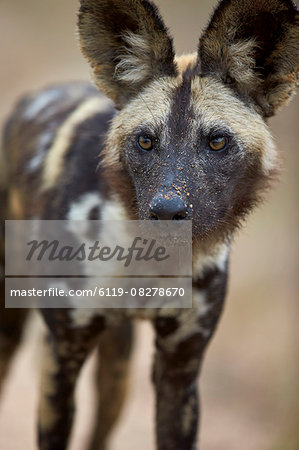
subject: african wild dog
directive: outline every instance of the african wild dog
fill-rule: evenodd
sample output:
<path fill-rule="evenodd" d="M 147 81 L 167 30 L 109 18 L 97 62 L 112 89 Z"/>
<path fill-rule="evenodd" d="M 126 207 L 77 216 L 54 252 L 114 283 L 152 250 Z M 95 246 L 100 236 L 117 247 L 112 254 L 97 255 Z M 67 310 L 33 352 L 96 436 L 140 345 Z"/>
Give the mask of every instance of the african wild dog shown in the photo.
<path fill-rule="evenodd" d="M 157 447 L 161 450 L 195 449 L 198 418 L 197 380 L 204 351 L 214 331 L 222 309 L 226 289 L 228 260 L 231 240 L 240 223 L 258 202 L 278 169 L 276 151 L 266 121 L 293 96 L 296 82 L 298 54 L 297 10 L 291 0 L 222 0 L 202 36 L 197 54 L 175 57 L 171 39 L 155 6 L 147 0 L 81 0 L 78 25 L 81 47 L 92 68 L 95 84 L 114 104 L 91 86 L 79 83 L 53 87 L 26 97 L 18 104 L 4 131 L 2 166 L 7 176 L 1 192 L 2 218 L 25 219 L 36 217 L 43 219 L 99 219 L 192 220 L 193 234 L 193 308 L 182 310 L 41 310 L 49 331 L 44 351 L 39 411 L 39 445 L 41 449 L 57 450 L 66 448 L 72 423 L 74 386 L 81 367 L 90 351 L 98 344 L 101 361 L 98 371 L 99 383 L 98 392 L 103 408 L 98 408 L 98 424 L 90 444 L 91 449 L 104 448 L 109 434 L 124 401 L 132 335 L 132 318 L 151 319 L 156 332 L 156 349 L 152 379 L 156 390 L 156 415 Z M 1 373 L 2 379 L 9 359 L 20 338 L 25 310 L 1 310 Z M 97 171 L 96 157 L 101 153 L 102 163 Z"/>

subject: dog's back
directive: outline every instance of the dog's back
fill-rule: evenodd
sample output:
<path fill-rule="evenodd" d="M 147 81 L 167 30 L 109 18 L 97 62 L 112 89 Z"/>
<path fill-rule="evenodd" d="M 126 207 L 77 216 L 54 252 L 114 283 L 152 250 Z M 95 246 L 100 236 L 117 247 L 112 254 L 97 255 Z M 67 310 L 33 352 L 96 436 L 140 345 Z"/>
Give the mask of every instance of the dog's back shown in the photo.
<path fill-rule="evenodd" d="M 79 83 L 54 86 L 32 94 L 22 99 L 17 105 L 4 130 L 3 143 L 3 158 L 6 175 L 2 190 L 9 211 L 4 217 L 15 219 L 61 219 L 66 218 L 72 204 L 80 201 L 80 197 L 93 192 L 106 191 L 101 182 L 97 168 L 109 124 L 115 112 L 111 102 L 89 84 Z"/>

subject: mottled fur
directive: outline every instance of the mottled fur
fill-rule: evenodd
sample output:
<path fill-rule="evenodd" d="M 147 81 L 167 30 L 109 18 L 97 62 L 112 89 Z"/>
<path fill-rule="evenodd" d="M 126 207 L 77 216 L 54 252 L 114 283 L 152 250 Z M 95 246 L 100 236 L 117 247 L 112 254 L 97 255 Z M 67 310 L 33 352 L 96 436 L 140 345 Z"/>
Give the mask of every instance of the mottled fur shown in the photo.
<path fill-rule="evenodd" d="M 81 49 L 91 65 L 96 86 L 113 101 L 116 107 L 94 88 L 84 83 L 57 86 L 28 96 L 20 101 L 4 129 L 1 167 L 7 176 L 0 185 L 1 219 L 103 219 L 169 219 L 193 221 L 193 307 L 189 309 L 57 310 L 41 310 L 48 330 L 45 346 L 39 407 L 39 449 L 61 450 L 66 448 L 71 427 L 74 408 L 74 391 L 79 372 L 89 352 L 97 345 L 101 362 L 97 372 L 97 394 L 99 398 L 95 428 L 89 446 L 91 450 L 106 448 L 109 433 L 118 417 L 125 396 L 132 337 L 132 318 L 150 319 L 156 332 L 153 378 L 156 395 L 156 424 L 157 446 L 159 450 L 191 450 L 196 448 L 198 415 L 197 380 L 206 346 L 214 332 L 222 310 L 226 292 L 230 244 L 235 231 L 264 194 L 277 170 L 277 153 L 265 120 L 288 102 L 294 92 L 298 68 L 298 33 L 296 8 L 290 0 L 222 0 L 202 36 L 197 54 L 175 57 L 171 38 L 155 6 L 147 0 L 81 0 L 78 25 Z M 0 318 L 0 378 L 4 377 L 11 355 L 19 342 L 26 310 L 13 313 L 2 308 Z M 137 144 L 139 135 L 151 138 L 153 145 L 152 151 L 142 151 Z M 210 142 L 217 137 L 224 138 L 227 145 L 219 152 L 211 150 Z M 1 280 L 1 295 L 4 299 L 4 282 Z M 2 238 L 1 263 L 5 252 Z"/>

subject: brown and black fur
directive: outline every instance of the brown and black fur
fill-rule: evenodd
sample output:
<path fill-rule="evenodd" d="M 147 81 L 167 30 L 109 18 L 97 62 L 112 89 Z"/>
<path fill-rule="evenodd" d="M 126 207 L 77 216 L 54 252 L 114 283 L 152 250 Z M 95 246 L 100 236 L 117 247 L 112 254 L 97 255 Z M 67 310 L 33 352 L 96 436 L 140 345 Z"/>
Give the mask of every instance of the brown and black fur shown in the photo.
<path fill-rule="evenodd" d="M 137 317 L 151 320 L 156 333 L 154 363 L 152 376 L 156 394 L 156 437 L 158 450 L 189 450 L 197 448 L 197 427 L 199 414 L 197 380 L 205 350 L 220 317 L 226 292 L 229 250 L 235 232 L 247 215 L 260 200 L 276 174 L 278 165 L 276 151 L 266 120 L 289 101 L 295 90 L 298 73 L 298 14 L 292 0 L 221 0 L 200 40 L 197 54 L 175 58 L 172 41 L 155 5 L 145 0 L 81 0 L 78 25 L 81 48 L 92 68 L 95 84 L 114 104 L 92 87 L 83 83 L 58 86 L 28 96 L 18 104 L 4 130 L 2 163 L 7 179 L 1 183 L 1 219 L 94 219 L 193 220 L 193 308 L 184 310 L 40 310 L 48 329 L 44 353 L 39 410 L 39 449 L 59 450 L 66 448 L 71 427 L 74 408 L 73 396 L 78 374 L 89 352 L 97 345 L 101 362 L 97 373 L 99 402 L 96 427 L 89 446 L 92 450 L 106 448 L 108 437 L 124 401 L 133 333 L 131 320 Z M 0 373 L 3 378 L 11 355 L 19 340 L 26 311 L 12 312 L 2 309 L 0 321 L 1 356 Z M 150 138 L 153 144 L 151 151 L 144 151 L 136 144 L 140 135 Z M 222 151 L 213 151 L 209 143 L 220 136 L 226 143 Z M 0 292 L 4 299 L 4 282 Z"/>

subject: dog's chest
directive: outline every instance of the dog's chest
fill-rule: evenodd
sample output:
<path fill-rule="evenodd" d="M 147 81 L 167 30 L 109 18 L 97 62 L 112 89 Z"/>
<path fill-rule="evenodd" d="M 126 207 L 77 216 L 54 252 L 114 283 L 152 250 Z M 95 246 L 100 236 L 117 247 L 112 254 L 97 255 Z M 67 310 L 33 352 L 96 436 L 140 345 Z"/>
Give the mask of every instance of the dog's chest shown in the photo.
<path fill-rule="evenodd" d="M 209 253 L 199 253 L 196 258 L 193 264 L 193 280 L 206 279 L 205 284 L 199 287 L 193 287 L 193 304 L 192 308 L 136 308 L 132 307 L 118 308 L 113 308 L 74 309 L 68 314 L 73 327 L 83 327 L 88 325 L 98 315 L 104 316 L 109 324 L 115 325 L 125 317 L 153 320 L 159 317 L 175 317 L 182 324 L 186 323 L 189 330 L 193 327 L 198 329 L 198 322 L 210 313 L 212 309 L 212 306 L 208 295 L 209 287 L 209 282 L 205 274 L 215 271 L 225 272 L 229 249 L 227 245 L 219 245 Z M 97 210 L 97 218 L 101 219 L 103 224 L 100 237 L 103 242 L 107 239 L 111 239 L 109 225 L 114 221 L 118 221 L 120 233 L 126 234 L 125 226 L 122 231 L 121 223 L 128 219 L 125 208 L 116 196 L 108 200 L 103 198 L 99 192 L 91 191 L 82 194 L 79 198 L 69 203 L 66 217 L 71 220 L 87 220 L 91 215 L 92 211 Z M 115 276 L 120 276 L 119 272 L 113 273 L 113 262 L 107 265 L 106 273 L 101 273 L 100 275 L 105 275 L 109 274 L 109 280 L 111 280 L 110 275 Z M 93 273 L 94 277 L 100 276 L 98 273 Z M 94 283 L 93 278 L 91 278 L 89 284 Z M 88 281 L 85 287 L 88 288 Z"/>

